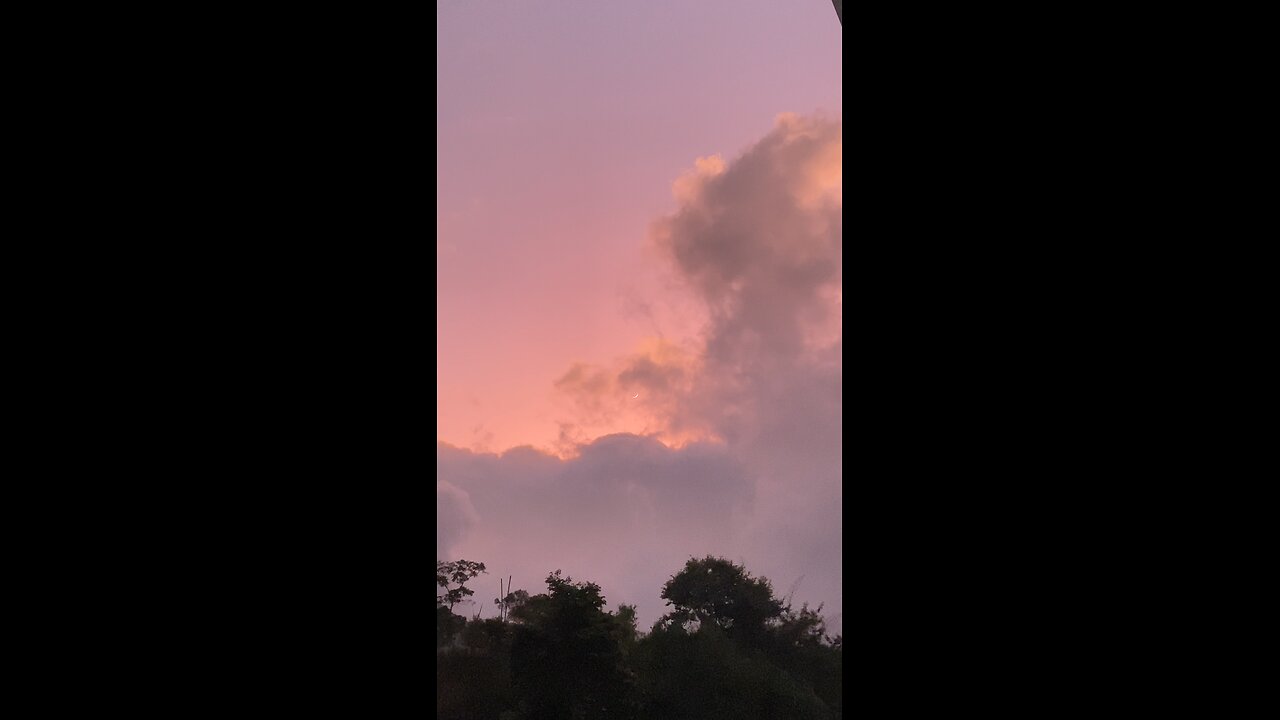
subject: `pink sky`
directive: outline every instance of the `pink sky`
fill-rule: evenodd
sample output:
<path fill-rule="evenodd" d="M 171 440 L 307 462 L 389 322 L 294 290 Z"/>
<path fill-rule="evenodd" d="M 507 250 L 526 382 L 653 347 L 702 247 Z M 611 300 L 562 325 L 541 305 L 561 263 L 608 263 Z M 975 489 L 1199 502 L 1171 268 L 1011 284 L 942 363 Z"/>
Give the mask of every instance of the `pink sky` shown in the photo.
<path fill-rule="evenodd" d="M 483 561 L 496 573 L 519 572 L 516 585 L 537 593 L 552 568 L 601 583 L 610 602 L 639 602 L 642 624 L 663 611 L 656 591 L 690 554 L 720 553 L 772 578 L 780 594 L 805 574 L 796 598 L 840 608 L 840 397 L 842 357 L 841 30 L 828 0 L 602 2 L 439 2 L 437 8 L 437 426 L 438 554 Z M 569 526 L 555 522 L 565 510 L 596 518 Z M 548 453 L 505 451 L 526 444 Z"/>

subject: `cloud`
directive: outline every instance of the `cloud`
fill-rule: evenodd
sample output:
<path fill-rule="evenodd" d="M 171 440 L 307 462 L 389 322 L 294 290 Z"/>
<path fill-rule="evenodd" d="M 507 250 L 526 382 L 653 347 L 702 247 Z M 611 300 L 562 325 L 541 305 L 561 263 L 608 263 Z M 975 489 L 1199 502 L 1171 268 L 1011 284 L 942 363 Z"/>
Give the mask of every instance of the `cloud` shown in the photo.
<path fill-rule="evenodd" d="M 591 437 L 620 432 L 631 432 L 656 438 L 670 445 L 682 445 L 692 441 L 711 439 L 715 436 L 705 423 L 683 421 L 689 415 L 683 406 L 702 376 L 697 351 L 659 338 L 650 338 L 640 344 L 636 351 L 606 366 L 577 362 L 554 384 L 561 398 L 569 403 L 569 419 L 562 421 L 562 427 L 573 431 L 573 438 L 586 433 Z M 561 456 L 569 456 L 577 453 L 561 448 Z"/>
<path fill-rule="evenodd" d="M 658 323 L 651 303 L 640 297 L 634 289 L 628 289 L 619 293 L 620 307 L 624 318 L 638 323 L 640 327 L 651 330 L 654 336 L 660 339 L 665 337 Z"/>
<path fill-rule="evenodd" d="M 676 193 L 686 199 L 677 212 L 655 224 L 654 235 L 685 281 L 712 312 L 706 349 L 712 363 L 738 368 L 793 359 L 814 348 L 806 340 L 806 331 L 837 323 L 842 279 L 841 124 L 824 120 L 782 115 L 774 130 L 733 164 L 717 172 L 700 172 Z"/>
<path fill-rule="evenodd" d="M 642 621 L 650 623 L 664 611 L 658 596 L 661 584 L 693 553 L 732 554 L 738 541 L 734 530 L 753 509 L 754 495 L 751 472 L 721 445 L 697 442 L 675 450 L 651 438 L 628 434 L 603 436 L 581 447 L 576 457 L 564 459 L 529 448 L 517 448 L 497 456 L 437 444 L 438 539 L 441 525 L 471 527 L 448 514 L 469 509 L 484 522 L 448 545 L 455 555 L 485 562 L 497 573 L 517 575 L 516 586 L 535 592 L 545 590 L 542 581 L 551 570 L 561 568 L 571 575 L 600 583 L 611 603 L 631 602 L 643 605 Z"/>
<path fill-rule="evenodd" d="M 438 470 L 436 505 L 437 509 L 436 531 L 437 535 L 436 553 L 438 558 L 445 559 L 469 529 L 476 524 L 479 519 L 467 493 L 451 483 L 439 479 L 439 465 Z"/>
<path fill-rule="evenodd" d="M 704 427 L 726 442 L 730 453 L 755 470 L 756 512 L 749 518 L 742 550 L 780 583 L 792 569 L 805 568 L 805 591 L 840 612 L 842 461 L 842 287 L 842 123 L 830 119 L 783 114 L 771 132 L 732 163 L 701 162 L 674 186 L 679 210 L 653 224 L 653 238 L 687 288 L 709 312 L 697 364 L 699 371 L 671 422 Z"/>
<path fill-rule="evenodd" d="M 716 156 L 701 159 L 672 185 L 679 209 L 654 223 L 651 240 L 708 319 L 700 336 L 688 344 L 651 338 L 632 354 L 605 365 L 576 363 L 556 383 L 557 390 L 572 403 L 572 414 L 563 421 L 581 431 L 627 429 L 677 443 L 694 439 L 722 439 L 737 447 L 771 446 L 780 451 L 838 451 L 841 427 L 842 351 L 842 125 L 837 120 L 782 114 L 770 133 L 730 164 Z M 626 402 L 638 391 L 645 403 Z"/>
<path fill-rule="evenodd" d="M 703 355 L 704 379 L 690 409 L 715 425 L 719 435 L 770 467 L 775 477 L 789 472 L 798 461 L 833 457 L 838 468 L 841 443 L 841 354 L 842 221 L 837 180 L 826 174 L 827 158 L 841 156 L 840 124 L 783 116 L 773 132 L 722 174 L 707 179 L 697 201 L 657 226 L 658 241 L 666 246 L 685 278 L 712 311 Z"/>
<path fill-rule="evenodd" d="M 553 383 L 563 403 L 560 458 L 524 447 L 498 455 L 437 447 L 439 478 L 468 497 L 479 520 L 455 547 L 467 555 L 519 575 L 516 585 L 537 593 L 546 574 L 555 568 L 600 583 L 611 602 L 638 602 L 641 622 L 648 624 L 666 609 L 657 597 L 662 584 L 690 555 L 715 554 L 745 562 L 752 572 L 769 576 L 781 593 L 802 574 L 806 577 L 795 601 L 826 602 L 829 617 L 841 612 L 842 384 L 842 124 L 837 120 L 783 114 L 761 140 L 728 163 L 718 156 L 700 159 L 672 184 L 677 210 L 652 224 L 651 241 L 706 324 L 694 338 L 649 338 L 628 354 L 605 362 L 575 362 Z M 635 297 L 625 311 L 644 316 L 651 305 Z"/>

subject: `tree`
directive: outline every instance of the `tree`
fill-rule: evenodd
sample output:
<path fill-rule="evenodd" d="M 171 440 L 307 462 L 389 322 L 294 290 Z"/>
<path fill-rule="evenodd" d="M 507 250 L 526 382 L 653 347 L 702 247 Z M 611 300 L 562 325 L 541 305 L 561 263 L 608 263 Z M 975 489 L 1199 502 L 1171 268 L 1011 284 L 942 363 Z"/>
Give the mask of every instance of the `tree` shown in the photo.
<path fill-rule="evenodd" d="M 825 620 L 821 614 L 823 605 L 819 605 L 816 609 L 809 609 L 807 604 L 803 604 L 800 610 L 796 611 L 788 604 L 783 610 L 778 623 L 773 629 L 773 636 L 786 647 L 806 647 L 824 644 L 830 646 L 833 642 L 832 638 L 827 634 Z"/>
<path fill-rule="evenodd" d="M 627 718 L 632 713 L 630 691 L 634 675 L 625 667 L 620 641 L 627 631 L 618 617 L 602 609 L 606 601 L 595 583 L 574 582 L 558 570 L 547 577 L 548 592 L 530 597 L 520 606 L 512 609 L 511 617 L 515 620 L 511 660 L 513 686 L 522 718 L 541 720 Z"/>
<path fill-rule="evenodd" d="M 636 605 L 619 604 L 618 610 L 614 613 L 617 639 L 624 652 L 630 649 L 638 639 Z"/>
<path fill-rule="evenodd" d="M 842 638 L 828 636 L 824 618 L 821 614 L 822 606 L 812 610 L 804 604 L 798 612 L 788 604 L 778 622 L 770 628 L 768 654 L 772 661 L 810 690 L 838 715 L 842 712 Z"/>
<path fill-rule="evenodd" d="M 631 654 L 638 678 L 639 716 L 644 719 L 683 720 L 764 720 L 768 718 L 823 719 L 841 716 L 840 675 L 841 653 L 826 643 L 825 626 L 820 613 L 805 606 L 797 611 L 775 598 L 768 579 L 752 577 L 745 568 L 724 559 L 710 556 L 691 560 L 664 585 L 662 595 L 674 609 L 655 624 L 653 632 L 638 642 Z"/>
<path fill-rule="evenodd" d="M 469 588 L 465 587 L 465 583 L 486 572 L 485 565 L 481 563 L 463 560 L 448 562 L 437 560 L 437 587 L 445 591 L 437 596 L 437 606 L 447 606 L 451 612 L 454 606 L 469 596 L 473 595 L 474 591 Z M 457 585 L 453 589 L 449 585 Z"/>
<path fill-rule="evenodd" d="M 436 609 L 437 649 L 443 648 L 451 644 L 455 638 L 465 627 L 465 618 L 459 616 L 452 613 L 447 606 L 443 605 L 438 602 Z"/>
<path fill-rule="evenodd" d="M 767 578 L 754 578 L 743 567 L 725 559 L 708 556 L 702 559 L 690 559 L 682 570 L 665 584 L 661 596 L 675 610 L 658 621 L 663 625 L 696 626 L 712 622 L 732 637 L 756 642 L 763 636 L 767 625 L 781 616 L 784 605 L 773 596 L 772 588 Z"/>
<path fill-rule="evenodd" d="M 679 626 L 658 627 L 638 643 L 633 658 L 638 678 L 639 716 L 642 720 L 771 720 L 778 717 L 793 720 L 829 720 L 833 715 L 831 709 L 802 681 L 776 665 L 766 653 L 730 639 L 724 629 L 714 623 L 705 623 L 692 633 Z"/>
<path fill-rule="evenodd" d="M 527 591 L 522 589 L 507 593 L 504 597 L 494 599 L 494 603 L 498 605 L 500 609 L 500 619 L 505 622 L 507 618 L 513 618 L 513 612 L 528 602 L 530 596 Z"/>
<path fill-rule="evenodd" d="M 442 720 L 500 720 L 504 713 L 514 708 L 511 685 L 510 658 L 511 626 L 495 618 L 467 622 L 460 634 L 459 647 L 455 650 L 437 655 L 436 682 L 436 716 Z"/>
<path fill-rule="evenodd" d="M 636 607 L 622 604 L 612 613 L 605 610 L 606 601 L 596 583 L 576 582 L 557 571 L 546 577 L 547 592 L 535 596 L 501 583 L 505 597 L 495 599 L 503 611 L 499 618 L 469 620 L 450 612 L 449 599 L 460 602 L 473 593 L 461 591 L 484 570 L 483 564 L 463 560 L 438 564 L 437 582 L 444 592 L 437 600 L 437 716 L 449 720 L 770 720 L 828 720 L 842 716 L 842 638 L 828 636 L 820 607 L 793 609 L 789 600 L 775 600 L 768 579 L 752 577 L 744 568 L 720 558 L 691 559 L 662 589 L 672 609 L 646 636 L 636 632 Z"/>

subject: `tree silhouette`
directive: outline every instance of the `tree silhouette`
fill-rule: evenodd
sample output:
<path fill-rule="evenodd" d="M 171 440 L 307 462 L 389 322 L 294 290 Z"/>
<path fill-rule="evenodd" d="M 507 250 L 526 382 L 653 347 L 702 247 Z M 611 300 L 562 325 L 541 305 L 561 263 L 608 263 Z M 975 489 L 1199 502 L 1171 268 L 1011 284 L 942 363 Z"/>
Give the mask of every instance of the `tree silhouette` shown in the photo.
<path fill-rule="evenodd" d="M 470 589 L 465 587 L 465 583 L 486 572 L 485 565 L 481 563 L 463 560 L 448 562 L 438 560 L 436 580 L 438 588 L 444 588 L 444 593 L 436 595 L 437 605 L 447 606 L 451 612 L 455 605 L 475 593 Z M 458 586 L 451 589 L 450 585 Z"/>
<path fill-rule="evenodd" d="M 558 718 L 602 719 L 631 717 L 630 696 L 631 673 L 625 667 L 619 640 L 625 631 L 616 615 L 603 611 L 605 600 L 595 583 L 575 583 L 558 570 L 547 577 L 548 593 L 530 597 L 526 603 L 513 611 L 513 617 L 522 622 L 514 628 L 512 651 L 512 674 L 515 692 L 523 718 L 534 720 Z"/>
<path fill-rule="evenodd" d="M 664 616 L 660 623 L 687 626 L 691 623 L 695 626 L 710 622 L 722 628 L 731 637 L 757 640 L 763 636 L 767 623 L 781 616 L 784 607 L 773 595 L 772 587 L 766 578 L 754 578 L 743 567 L 725 559 L 708 556 L 702 559 L 690 559 L 680 573 L 673 576 L 664 586 L 661 597 L 676 609 Z"/>
<path fill-rule="evenodd" d="M 448 598 L 460 601 L 472 593 L 460 591 L 484 569 L 484 564 L 465 561 L 438 563 L 437 584 L 446 590 L 437 600 L 437 717 L 456 720 L 542 720 L 546 719 L 703 720 L 829 719 L 842 717 L 842 638 L 828 636 L 820 607 L 795 609 L 774 597 L 768 579 L 752 577 L 745 568 L 721 558 L 692 559 L 663 586 L 663 596 L 673 608 L 647 635 L 637 634 L 635 606 L 621 605 L 611 614 L 598 584 L 574 581 L 557 570 L 546 578 L 547 592 L 532 596 L 503 584 L 503 618 L 468 620 L 449 611 Z"/>

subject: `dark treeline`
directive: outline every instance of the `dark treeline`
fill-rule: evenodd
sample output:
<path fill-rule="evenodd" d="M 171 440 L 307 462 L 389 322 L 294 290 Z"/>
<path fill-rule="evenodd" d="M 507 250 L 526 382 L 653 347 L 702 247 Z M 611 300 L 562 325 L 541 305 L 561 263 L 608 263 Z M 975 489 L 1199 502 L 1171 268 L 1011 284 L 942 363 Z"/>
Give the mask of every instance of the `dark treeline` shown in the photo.
<path fill-rule="evenodd" d="M 662 596 L 673 610 L 660 618 L 646 634 L 637 630 L 634 606 L 621 605 L 616 612 L 607 612 L 598 584 L 574 581 L 557 570 L 546 578 L 547 592 L 534 595 L 504 586 L 505 596 L 492 600 L 495 617 L 482 618 L 483 609 L 468 620 L 453 609 L 476 593 L 467 584 L 486 571 L 484 564 L 471 561 L 437 562 L 437 713 L 440 718 L 464 720 L 566 720 L 618 718 L 633 720 L 804 719 L 841 717 L 842 639 L 828 635 L 820 612 L 776 598 L 768 579 L 752 577 L 743 567 L 721 558 L 692 559 L 663 586 Z"/>

